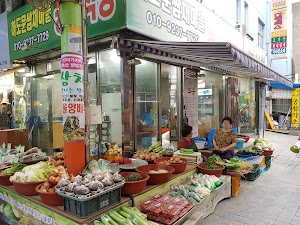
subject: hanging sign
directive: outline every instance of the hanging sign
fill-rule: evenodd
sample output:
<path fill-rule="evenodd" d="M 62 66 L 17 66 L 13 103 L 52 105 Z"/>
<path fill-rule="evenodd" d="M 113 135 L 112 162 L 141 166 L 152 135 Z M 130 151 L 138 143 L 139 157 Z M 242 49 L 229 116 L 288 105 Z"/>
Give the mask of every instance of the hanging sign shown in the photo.
<path fill-rule="evenodd" d="M 297 89 L 292 91 L 292 111 L 291 126 L 294 127 L 299 127 L 299 100 L 300 92 L 299 94 L 300 89 L 298 87 Z"/>
<path fill-rule="evenodd" d="M 64 140 L 67 141 L 76 140 L 80 140 L 84 138 L 85 130 L 84 90 L 83 75 L 83 58 L 81 55 L 67 54 L 63 54 L 61 58 L 61 76 L 62 86 L 63 108 Z"/>
<path fill-rule="evenodd" d="M 59 48 L 61 44 L 60 39 L 61 34 L 60 25 L 60 9 L 54 4 L 45 12 L 40 12 L 36 9 L 33 8 L 31 4 L 27 4 L 24 6 L 19 8 L 8 15 L 8 31 L 10 55 L 11 61 L 24 58 L 35 54 L 51 50 L 55 48 Z M 113 0 L 88 0 L 86 3 L 88 30 L 87 37 L 92 38 L 104 34 L 118 30 L 125 27 L 124 4 L 125 1 Z M 73 27 L 68 28 L 70 42 L 68 43 L 69 49 L 72 45 L 78 53 L 79 45 L 78 46 L 79 40 L 77 37 L 78 29 Z"/>
<path fill-rule="evenodd" d="M 193 127 L 193 137 L 198 137 L 198 90 L 197 86 L 198 82 L 197 83 L 197 78 L 193 78 L 185 77 L 184 80 L 184 102 L 183 117 L 185 122 L 189 125 Z"/>
<path fill-rule="evenodd" d="M 287 56 L 287 0 L 273 0 L 272 3 L 272 8 L 271 17 L 272 15 L 271 24 L 271 54 L 271 58 L 273 59 L 277 59 L 286 58 Z"/>

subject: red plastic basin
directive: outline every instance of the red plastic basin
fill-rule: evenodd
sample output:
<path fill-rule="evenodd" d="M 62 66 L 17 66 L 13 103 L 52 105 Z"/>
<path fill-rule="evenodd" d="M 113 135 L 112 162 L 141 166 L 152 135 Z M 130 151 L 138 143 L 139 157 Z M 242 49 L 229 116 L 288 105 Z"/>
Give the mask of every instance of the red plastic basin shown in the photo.
<path fill-rule="evenodd" d="M 44 182 L 45 181 L 37 182 L 23 182 L 11 181 L 13 184 L 14 188 L 16 191 L 18 193 L 22 195 L 29 196 L 33 196 L 38 195 L 38 194 L 35 189 L 38 185 Z"/>
<path fill-rule="evenodd" d="M 140 174 L 143 179 L 138 181 L 126 181 L 124 185 L 121 190 L 122 195 L 131 195 L 139 193 L 144 190 L 144 189 L 146 186 L 148 179 L 149 181 L 150 176 L 144 173 L 128 172 L 120 172 L 120 176 L 121 174 L 125 179 L 128 175 L 133 174 Z"/>
<path fill-rule="evenodd" d="M 265 156 L 272 156 L 273 154 L 273 150 L 263 150 L 264 157 Z"/>
<path fill-rule="evenodd" d="M 148 174 L 150 177 L 148 181 L 146 182 L 149 184 L 155 185 L 156 184 L 160 184 L 168 182 L 171 178 L 172 173 L 176 170 L 172 167 L 167 165 L 153 164 L 148 164 L 150 165 L 145 165 L 137 167 L 136 170 L 136 171 L 141 173 Z M 150 170 L 159 170 L 162 169 L 169 171 L 168 173 L 164 173 L 156 174 L 149 173 Z"/>
<path fill-rule="evenodd" d="M 176 174 L 184 172 L 186 168 L 187 162 L 187 160 L 185 159 L 180 159 L 185 162 L 183 163 L 173 163 L 167 164 L 170 166 L 174 168 L 176 170 L 174 170 L 173 174 Z M 157 164 L 164 165 L 168 165 L 166 164 L 160 164 L 160 162 L 165 161 L 167 161 L 171 159 L 171 157 L 162 157 L 164 158 L 156 159 L 154 162 Z"/>
<path fill-rule="evenodd" d="M 202 168 L 205 166 L 212 163 L 208 162 L 204 162 L 202 163 L 201 163 L 198 165 L 199 169 L 200 172 L 204 174 L 213 175 L 218 176 L 216 177 L 220 177 L 221 176 L 223 171 L 226 168 L 222 165 L 218 164 L 215 164 L 221 167 L 220 169 L 208 169 Z"/>
<path fill-rule="evenodd" d="M 9 179 L 10 177 L 10 175 L 6 175 L 4 176 L 0 176 L 0 185 L 7 186 L 9 186 L 13 185 Z"/>
<path fill-rule="evenodd" d="M 54 206 L 59 206 L 63 205 L 63 198 L 60 196 L 55 192 L 42 192 L 41 193 L 40 188 L 43 184 L 44 183 L 40 184 L 35 188 L 35 190 L 39 195 L 41 199 L 41 200 L 45 205 Z"/>

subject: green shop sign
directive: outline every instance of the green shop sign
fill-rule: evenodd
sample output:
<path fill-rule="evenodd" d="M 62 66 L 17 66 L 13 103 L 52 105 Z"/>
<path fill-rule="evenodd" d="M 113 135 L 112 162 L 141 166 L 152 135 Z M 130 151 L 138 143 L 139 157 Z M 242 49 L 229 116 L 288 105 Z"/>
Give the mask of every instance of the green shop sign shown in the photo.
<path fill-rule="evenodd" d="M 53 4 L 49 10 L 45 12 L 40 12 L 32 7 L 30 4 L 28 4 L 13 12 L 8 15 L 8 29 L 10 57 L 11 61 L 19 59 L 60 47 L 60 32 L 59 8 L 55 8 Z M 86 0 L 87 8 L 88 27 L 87 32 L 88 38 L 95 37 L 107 33 L 118 30 L 125 27 L 125 7 L 124 0 Z"/>

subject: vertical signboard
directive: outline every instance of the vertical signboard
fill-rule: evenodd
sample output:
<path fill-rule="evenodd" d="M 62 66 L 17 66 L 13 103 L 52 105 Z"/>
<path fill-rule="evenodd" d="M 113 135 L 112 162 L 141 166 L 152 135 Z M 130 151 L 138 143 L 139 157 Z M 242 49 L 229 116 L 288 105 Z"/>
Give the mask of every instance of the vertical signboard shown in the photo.
<path fill-rule="evenodd" d="M 299 98 L 300 94 L 299 94 L 300 89 L 298 88 L 292 91 L 292 111 L 291 126 L 294 127 L 299 127 Z"/>
<path fill-rule="evenodd" d="M 185 77 L 184 80 L 184 103 L 183 116 L 185 123 L 193 127 L 193 137 L 198 137 L 198 89 L 197 84 L 198 86 L 198 82 L 197 78 L 193 78 Z"/>
<path fill-rule="evenodd" d="M 11 67 L 10 60 L 8 40 L 8 34 L 7 17 L 7 13 L 5 12 L 1 14 L 0 15 L 0 41 L 1 45 L 0 58 L 0 70 L 7 69 Z"/>
<path fill-rule="evenodd" d="M 271 25 L 271 58 L 273 59 L 277 59 L 286 58 L 287 56 L 287 0 L 272 0 Z"/>
<path fill-rule="evenodd" d="M 83 57 L 79 55 L 67 54 L 63 54 L 61 60 L 61 73 L 62 87 L 63 107 L 63 111 L 64 137 L 65 141 L 76 140 L 84 138 L 85 128 L 84 100 L 84 95 L 83 72 Z"/>

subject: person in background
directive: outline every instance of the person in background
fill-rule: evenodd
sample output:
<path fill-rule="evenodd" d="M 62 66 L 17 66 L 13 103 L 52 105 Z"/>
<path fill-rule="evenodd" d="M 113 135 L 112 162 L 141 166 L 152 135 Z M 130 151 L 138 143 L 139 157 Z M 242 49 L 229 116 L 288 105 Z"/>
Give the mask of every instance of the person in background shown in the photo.
<path fill-rule="evenodd" d="M 223 159 L 228 159 L 228 160 L 234 156 L 234 150 L 233 150 L 237 142 L 237 137 L 235 133 L 229 128 L 231 128 L 232 120 L 230 117 L 224 117 L 222 121 L 222 124 L 223 128 L 219 129 L 216 133 L 213 140 L 214 147 L 214 151 L 212 153 L 213 156 L 214 154 L 218 155 Z"/>
<path fill-rule="evenodd" d="M 11 105 L 8 99 L 3 99 L 2 103 L 1 101 L 0 116 L 0 129 L 9 129 L 11 128 L 12 112 Z"/>
<path fill-rule="evenodd" d="M 181 133 L 182 134 L 182 138 L 181 139 L 178 143 L 178 149 L 183 148 L 188 149 L 192 149 L 195 151 L 193 152 L 198 152 L 197 146 L 196 145 L 193 139 L 192 140 L 193 131 L 192 127 L 187 125 L 188 126 L 184 126 Z"/>

